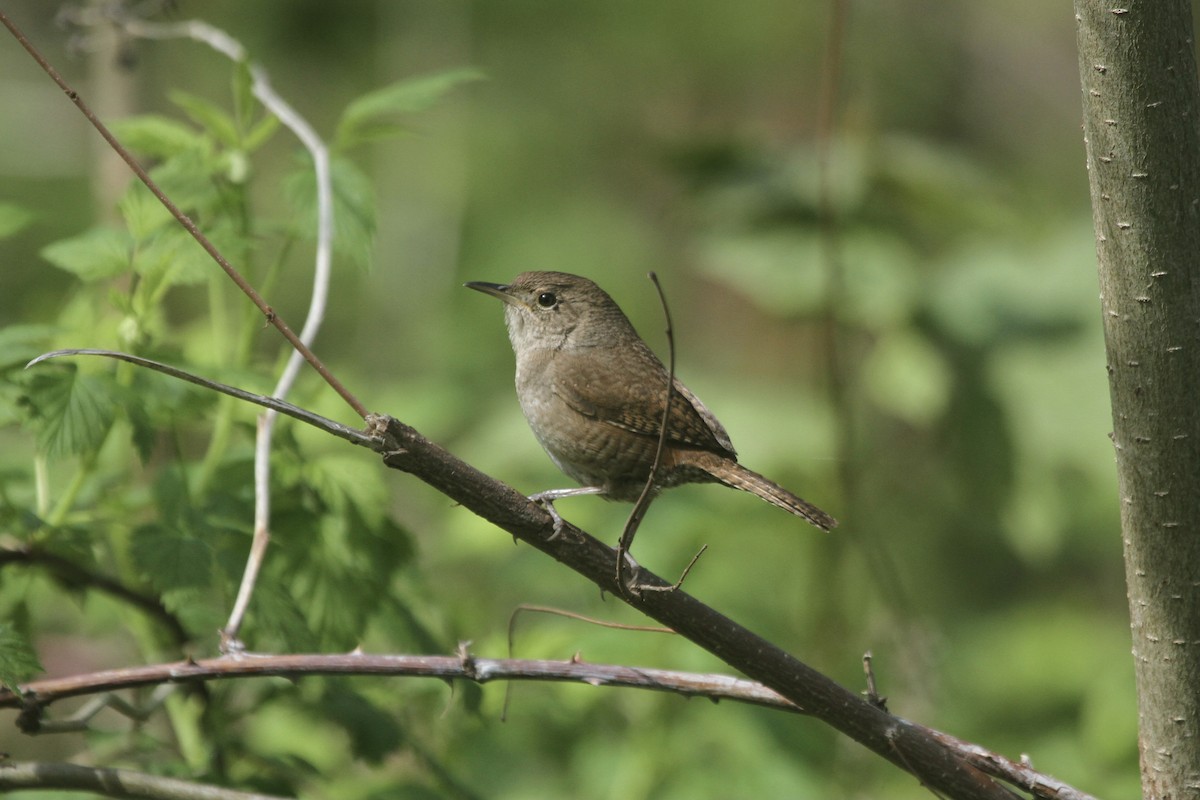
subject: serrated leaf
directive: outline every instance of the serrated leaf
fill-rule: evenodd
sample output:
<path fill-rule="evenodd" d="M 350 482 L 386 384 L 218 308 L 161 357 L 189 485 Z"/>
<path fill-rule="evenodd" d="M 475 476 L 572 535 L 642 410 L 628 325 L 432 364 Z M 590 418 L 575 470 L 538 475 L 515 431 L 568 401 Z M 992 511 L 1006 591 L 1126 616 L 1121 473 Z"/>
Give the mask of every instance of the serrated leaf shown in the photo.
<path fill-rule="evenodd" d="M 190 150 L 169 158 L 152 170 L 151 175 L 165 193 L 185 212 L 194 213 L 220 207 L 221 200 L 219 190 L 212 177 L 221 174 L 226 169 L 227 161 L 208 150 Z"/>
<path fill-rule="evenodd" d="M 76 236 L 49 244 L 40 251 L 41 256 L 58 268 L 76 275 L 79 279 L 88 282 L 111 278 L 124 272 L 130 267 L 130 251 L 131 241 L 127 233 L 107 227 L 96 227 Z"/>
<path fill-rule="evenodd" d="M 49 343 L 58 331 L 56 327 L 48 325 L 11 325 L 0 329 L 0 372 L 16 366 L 24 365 L 47 349 Z"/>
<path fill-rule="evenodd" d="M 403 731 L 392 714 L 385 712 L 360 693 L 354 691 L 343 681 L 331 681 L 321 700 L 321 709 L 325 716 L 345 730 L 350 737 L 353 753 L 370 764 L 377 764 L 401 746 L 404 742 Z"/>
<path fill-rule="evenodd" d="M 259 582 L 254 595 L 255 612 L 252 621 L 257 636 L 265 636 L 278 643 L 283 650 L 291 652 L 304 652 L 314 650 L 318 645 L 317 639 L 309 628 L 305 614 L 292 596 L 282 591 L 272 582 Z"/>
<path fill-rule="evenodd" d="M 126 147 L 136 152 L 156 158 L 168 158 L 193 149 L 207 149 L 204 137 L 183 123 L 158 115 L 141 115 L 112 122 L 109 126 Z"/>
<path fill-rule="evenodd" d="M 49 459 L 95 451 L 103 441 L 114 419 L 116 408 L 114 388 L 108 375 L 86 375 L 73 366 L 55 369 L 42 367 L 30 381 L 27 398 L 41 424 L 37 439 L 39 448 Z"/>
<path fill-rule="evenodd" d="M 334 249 L 347 256 L 360 266 L 369 267 L 376 224 L 374 195 L 371 181 L 355 166 L 345 158 L 334 157 L 330 166 L 333 186 L 334 224 Z M 297 234 L 309 239 L 316 237 L 316 180 L 310 163 L 288 176 L 285 184 L 288 197 L 294 209 L 294 224 Z"/>
<path fill-rule="evenodd" d="M 141 182 L 131 184 L 129 188 L 118 201 L 118 208 L 132 238 L 139 242 L 147 238 L 156 230 L 173 220 L 171 213 L 150 192 Z"/>
<path fill-rule="evenodd" d="M 371 528 L 378 525 L 387 507 L 387 491 L 378 471 L 371 463 L 360 458 L 326 455 L 319 459 L 312 459 L 305 464 L 301 480 L 307 483 L 318 495 L 326 505 L 336 513 L 342 513 L 351 503 Z"/>
<path fill-rule="evenodd" d="M 212 579 L 213 557 L 211 547 L 204 541 L 178 529 L 157 525 L 146 525 L 136 529 L 132 537 L 130 552 L 135 565 L 152 584 L 161 590 L 198 588 L 210 585 Z"/>
<path fill-rule="evenodd" d="M 336 148 L 345 149 L 362 141 L 367 130 L 379 124 L 383 118 L 392 115 L 419 112 L 432 106 L 452 89 L 464 83 L 483 79 L 485 75 L 479 71 L 468 67 L 399 81 L 368 93 L 351 102 L 340 119 L 334 141 Z"/>
<path fill-rule="evenodd" d="M 0 683 L 13 692 L 17 692 L 18 685 L 44 670 L 35 652 L 27 639 L 12 626 L 7 624 L 0 624 Z"/>
<path fill-rule="evenodd" d="M 161 600 L 165 608 L 178 618 L 185 630 L 197 636 L 208 636 L 226 621 L 227 609 L 220 607 L 215 600 L 214 593 L 210 587 L 197 587 L 182 588 L 166 588 L 162 590 Z M 255 602 L 257 603 L 258 596 L 256 591 Z"/>
<path fill-rule="evenodd" d="M 196 285 L 204 282 L 216 267 L 211 258 L 187 231 L 179 227 L 170 227 L 160 232 L 136 250 L 133 264 L 134 270 L 150 280 L 163 281 L 170 285 Z"/>
<path fill-rule="evenodd" d="M 353 505 L 340 514 L 324 511 L 303 513 L 300 508 L 275 516 L 275 538 L 280 542 L 279 557 L 271 562 L 273 574 L 285 576 L 311 630 L 317 634 L 323 648 L 341 649 L 355 646 L 372 617 L 384 610 L 380 598 L 388 592 L 397 570 L 411 558 L 412 548 L 408 534 L 386 518 L 376 527 L 369 526 L 356 511 Z M 310 529 L 314 520 L 318 531 L 314 536 Z"/>
<path fill-rule="evenodd" d="M 11 236 L 27 227 L 34 220 L 34 214 L 16 205 L 8 203 L 0 203 L 0 239 Z"/>
<path fill-rule="evenodd" d="M 248 125 L 253 116 L 257 102 L 253 93 L 253 78 L 250 68 L 249 63 L 244 60 L 236 63 L 232 77 L 232 90 L 235 116 L 243 130 Z"/>
<path fill-rule="evenodd" d="M 125 405 L 125 412 L 131 427 L 131 440 L 143 465 L 149 461 L 159 438 L 161 432 L 153 423 L 143 403 L 138 402 Z"/>
<path fill-rule="evenodd" d="M 168 95 L 169 100 L 177 106 L 191 119 L 220 143 L 231 148 L 239 147 L 239 138 L 237 126 L 232 116 L 223 109 L 207 99 L 179 90 L 173 90 Z"/>

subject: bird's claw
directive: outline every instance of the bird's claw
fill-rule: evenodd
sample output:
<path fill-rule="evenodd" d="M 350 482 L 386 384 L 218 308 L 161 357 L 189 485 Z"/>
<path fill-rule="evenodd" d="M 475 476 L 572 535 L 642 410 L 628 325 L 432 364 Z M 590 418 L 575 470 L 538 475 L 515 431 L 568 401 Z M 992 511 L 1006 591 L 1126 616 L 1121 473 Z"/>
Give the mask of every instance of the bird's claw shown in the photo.
<path fill-rule="evenodd" d="M 563 518 L 557 511 L 554 505 L 553 498 L 538 494 L 529 497 L 530 500 L 536 503 L 547 512 L 553 522 L 553 532 L 548 540 L 553 541 L 557 539 L 561 536 L 565 522 Z"/>

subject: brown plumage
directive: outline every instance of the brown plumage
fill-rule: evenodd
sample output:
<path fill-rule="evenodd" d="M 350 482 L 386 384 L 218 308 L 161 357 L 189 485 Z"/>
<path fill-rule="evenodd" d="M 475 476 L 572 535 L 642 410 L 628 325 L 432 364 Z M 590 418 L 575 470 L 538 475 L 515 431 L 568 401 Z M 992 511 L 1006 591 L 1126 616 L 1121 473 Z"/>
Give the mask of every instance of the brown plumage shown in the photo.
<path fill-rule="evenodd" d="M 589 279 L 558 272 L 525 272 L 506 285 L 473 282 L 465 285 L 504 300 L 506 324 L 516 357 L 516 387 L 522 409 L 537 439 L 562 471 L 583 485 L 577 489 L 552 490 L 534 496 L 547 501 L 577 494 L 601 494 L 614 500 L 636 501 L 652 468 L 662 422 L 669 371 L 641 339 L 614 300 Z M 723 426 L 688 388 L 675 379 L 663 455 L 656 483 L 660 489 L 693 482 L 716 482 L 752 493 L 826 531 L 838 524 L 830 515 L 757 473 L 742 466 Z"/>

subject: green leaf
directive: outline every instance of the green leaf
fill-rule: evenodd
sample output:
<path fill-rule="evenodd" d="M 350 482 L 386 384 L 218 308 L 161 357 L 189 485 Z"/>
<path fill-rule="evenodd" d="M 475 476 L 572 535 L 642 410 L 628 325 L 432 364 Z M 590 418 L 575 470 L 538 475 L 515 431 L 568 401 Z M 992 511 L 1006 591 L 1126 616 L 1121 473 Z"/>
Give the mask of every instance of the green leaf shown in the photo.
<path fill-rule="evenodd" d="M 392 714 L 382 710 L 363 695 L 353 690 L 343 681 L 331 681 L 321 700 L 321 709 L 326 717 L 344 729 L 349 736 L 354 754 L 369 764 L 378 764 L 405 742 L 403 732 Z"/>
<path fill-rule="evenodd" d="M 210 585 L 213 571 L 213 556 L 211 547 L 201 539 L 174 528 L 153 524 L 140 527 L 134 532 L 131 542 L 131 555 L 135 565 L 153 585 L 161 590 L 198 588 Z"/>
<path fill-rule="evenodd" d="M 199 638 L 210 636 L 211 632 L 220 628 L 226 619 L 227 609 L 220 606 L 216 601 L 215 593 L 208 585 L 200 588 L 193 587 L 183 588 L 162 588 L 161 600 L 165 608 L 177 617 L 187 631 Z M 258 596 L 256 591 L 254 600 L 257 604 Z"/>
<path fill-rule="evenodd" d="M 301 475 L 301 480 L 308 484 L 328 507 L 336 513 L 341 513 L 347 508 L 347 504 L 353 505 L 356 510 L 371 527 L 377 527 L 381 522 L 387 507 L 387 490 L 378 470 L 367 460 L 350 456 L 326 455 L 318 459 L 313 459 L 305 463 Z"/>
<path fill-rule="evenodd" d="M 56 327 L 48 325 L 11 325 L 0 329 L 0 372 L 13 367 L 22 366 L 32 359 L 46 350 L 52 338 L 59 331 Z"/>
<path fill-rule="evenodd" d="M 360 266 L 369 267 L 376 224 L 374 195 L 371 181 L 353 164 L 344 158 L 334 157 L 331 164 L 335 230 L 334 247 L 337 252 L 347 256 Z M 294 210 L 293 223 L 297 234 L 311 240 L 316 236 L 316 194 L 315 175 L 310 163 L 287 177 L 285 185 L 287 196 Z"/>
<path fill-rule="evenodd" d="M 19 684 L 44 670 L 28 640 L 9 624 L 0 624 L 0 683 L 15 693 Z"/>
<path fill-rule="evenodd" d="M 173 220 L 172 215 L 152 193 L 141 183 L 137 182 L 130 185 L 129 189 L 124 193 L 118 202 L 118 208 L 133 239 L 138 242 L 147 238 L 156 230 Z"/>
<path fill-rule="evenodd" d="M 165 160 L 151 171 L 151 175 L 165 193 L 186 213 L 203 215 L 214 209 L 219 210 L 222 206 L 221 192 L 213 177 L 221 175 L 228 169 L 228 159 L 207 150 L 196 149 L 181 153 Z"/>
<path fill-rule="evenodd" d="M 27 398 L 41 424 L 38 434 L 38 447 L 49 459 L 95 451 L 100 446 L 113 422 L 117 405 L 111 376 L 107 374 L 92 375 L 84 374 L 73 365 L 56 368 L 41 367 L 30 381 Z"/>
<path fill-rule="evenodd" d="M 238 148 L 240 139 L 237 126 L 232 116 L 223 109 L 207 99 L 179 90 L 175 90 L 168 93 L 168 98 L 190 118 L 220 143 L 231 148 Z"/>
<path fill-rule="evenodd" d="M 372 129 L 386 121 L 386 117 L 397 114 L 407 114 L 422 111 L 432 106 L 451 90 L 463 83 L 484 79 L 485 75 L 476 69 L 464 68 L 399 81 L 373 91 L 354 100 L 347 107 L 340 120 L 334 141 L 336 149 L 344 149 L 378 135 L 378 131 L 372 133 Z"/>
<path fill-rule="evenodd" d="M 309 627 L 305 613 L 290 594 L 281 590 L 272 580 L 262 581 L 256 586 L 254 596 L 255 613 L 250 621 L 257 637 L 266 637 L 282 649 L 292 652 L 305 652 L 318 648 L 318 641 Z"/>
<path fill-rule="evenodd" d="M 243 140 L 243 147 L 246 152 L 253 152 L 267 142 L 279 128 L 281 124 L 278 118 L 272 115 L 266 115 L 250 129 Z"/>
<path fill-rule="evenodd" d="M 167 158 L 193 149 L 209 149 L 203 136 L 184 124 L 166 117 L 155 115 L 141 115 L 111 122 L 110 126 L 117 137 L 127 147 L 136 152 L 156 158 Z"/>
<path fill-rule="evenodd" d="M 151 280 L 164 281 L 171 285 L 195 285 L 203 283 L 218 268 L 209 255 L 186 230 L 176 226 L 163 230 L 138 249 L 134 257 L 133 266 L 138 273 Z"/>
<path fill-rule="evenodd" d="M 249 63 L 244 60 L 236 63 L 232 78 L 232 90 L 235 116 L 241 130 L 244 130 L 249 125 L 254 113 L 257 102 L 253 92 L 253 76 L 250 69 Z M 241 146 L 246 147 L 245 140 Z M 268 117 L 274 119 L 273 115 Z"/>
<path fill-rule="evenodd" d="M 81 281 L 90 282 L 110 278 L 123 273 L 129 268 L 131 240 L 125 232 L 106 227 L 96 227 L 76 236 L 49 244 L 40 251 L 41 256 L 58 268 L 76 275 Z"/>
<path fill-rule="evenodd" d="M 34 220 L 34 214 L 16 205 L 8 203 L 0 203 L 0 239 L 14 235 L 29 225 Z"/>

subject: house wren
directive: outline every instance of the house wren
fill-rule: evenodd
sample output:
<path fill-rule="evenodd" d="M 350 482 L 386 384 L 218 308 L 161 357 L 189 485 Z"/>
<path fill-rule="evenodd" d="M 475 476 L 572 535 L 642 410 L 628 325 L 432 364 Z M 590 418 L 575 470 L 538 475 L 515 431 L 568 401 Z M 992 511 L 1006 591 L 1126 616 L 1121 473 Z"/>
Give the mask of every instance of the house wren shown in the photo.
<path fill-rule="evenodd" d="M 573 495 L 599 494 L 614 500 L 633 502 L 640 496 L 654 463 L 666 404 L 668 370 L 638 335 L 626 316 L 607 293 L 588 279 L 560 272 L 525 272 L 506 285 L 470 281 L 466 286 L 501 299 L 505 304 L 505 320 L 516 359 L 516 387 L 520 405 L 536 437 L 558 467 L 583 486 L 542 492 L 530 498 L 545 502 Z M 826 531 L 838 524 L 832 516 L 737 462 L 736 452 L 723 426 L 689 389 L 675 379 L 662 456 L 655 484 L 658 489 L 696 482 L 716 482 L 754 494 Z"/>

